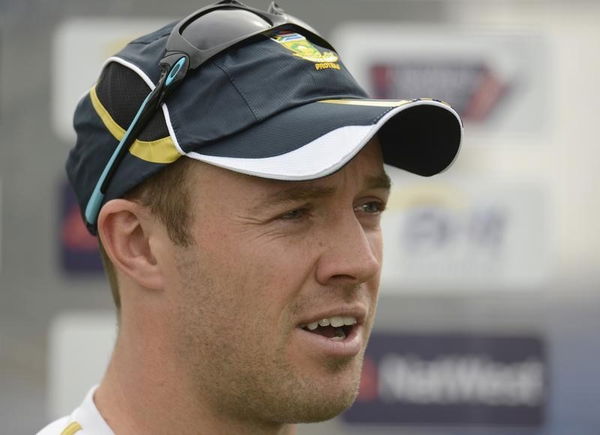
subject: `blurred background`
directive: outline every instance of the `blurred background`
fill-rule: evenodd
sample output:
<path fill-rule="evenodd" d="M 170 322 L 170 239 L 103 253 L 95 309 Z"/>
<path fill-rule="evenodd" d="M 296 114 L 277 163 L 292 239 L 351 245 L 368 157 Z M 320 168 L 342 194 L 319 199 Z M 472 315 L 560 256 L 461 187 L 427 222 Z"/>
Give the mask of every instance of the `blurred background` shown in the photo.
<path fill-rule="evenodd" d="M 311 24 L 334 43 L 345 63 L 372 95 L 383 98 L 435 97 L 450 102 L 464 117 L 466 133 L 460 158 L 448 172 L 429 180 L 390 170 L 395 185 L 384 222 L 385 260 L 378 319 L 367 354 L 359 398 L 353 407 L 334 421 L 300 427 L 300 434 L 503 435 L 596 435 L 600 433 L 600 266 L 600 143 L 598 131 L 600 108 L 600 2 L 577 0 L 498 1 L 470 0 L 280 0 L 281 7 Z M 112 301 L 99 264 L 94 240 L 86 236 L 66 183 L 63 165 L 74 138 L 70 125 L 74 104 L 96 79 L 102 61 L 130 39 L 195 10 L 209 2 L 140 0 L 0 0 L 0 433 L 13 435 L 30 434 L 78 405 L 89 387 L 100 379 L 114 339 Z M 246 2 L 265 9 L 267 0 Z"/>

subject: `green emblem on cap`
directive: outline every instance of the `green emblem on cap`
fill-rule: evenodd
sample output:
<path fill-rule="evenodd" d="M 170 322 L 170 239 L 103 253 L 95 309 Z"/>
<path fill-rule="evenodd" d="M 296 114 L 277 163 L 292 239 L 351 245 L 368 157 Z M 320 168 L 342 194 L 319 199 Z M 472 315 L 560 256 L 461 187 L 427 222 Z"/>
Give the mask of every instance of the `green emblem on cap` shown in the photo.
<path fill-rule="evenodd" d="M 331 64 L 338 61 L 338 57 L 336 53 L 332 51 L 321 52 L 309 41 L 303 36 L 297 33 L 293 33 L 288 31 L 279 31 L 271 37 L 272 40 L 280 44 L 292 52 L 296 56 L 315 63 L 326 63 Z"/>

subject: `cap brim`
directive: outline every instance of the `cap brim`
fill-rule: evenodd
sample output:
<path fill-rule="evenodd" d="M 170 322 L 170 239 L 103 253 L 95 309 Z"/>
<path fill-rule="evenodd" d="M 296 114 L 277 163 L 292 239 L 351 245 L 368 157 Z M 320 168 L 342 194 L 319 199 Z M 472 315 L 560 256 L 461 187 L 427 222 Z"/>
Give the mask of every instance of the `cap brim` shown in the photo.
<path fill-rule="evenodd" d="M 243 131 L 187 152 L 188 157 L 241 173 L 267 178 L 285 180 L 308 180 L 330 175 L 350 161 L 377 133 L 383 150 L 384 162 L 416 174 L 428 176 L 441 172 L 451 165 L 459 151 L 462 135 L 462 124 L 459 116 L 450 106 L 440 101 L 425 99 L 402 101 L 351 99 L 317 101 L 289 109 Z"/>

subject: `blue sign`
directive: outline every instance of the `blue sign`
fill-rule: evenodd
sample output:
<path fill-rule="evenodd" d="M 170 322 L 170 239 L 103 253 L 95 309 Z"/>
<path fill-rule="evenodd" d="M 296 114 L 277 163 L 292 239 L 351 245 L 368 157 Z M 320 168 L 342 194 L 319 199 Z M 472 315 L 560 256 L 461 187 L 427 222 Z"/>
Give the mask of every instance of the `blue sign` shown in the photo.
<path fill-rule="evenodd" d="M 60 243 L 62 270 L 70 275 L 91 274 L 102 274 L 103 268 L 98 247 L 98 240 L 88 232 L 81 216 L 79 207 L 74 194 L 68 183 L 64 183 L 62 190 L 62 211 L 60 223 Z"/>
<path fill-rule="evenodd" d="M 366 353 L 359 396 L 354 406 L 341 416 L 348 423 L 391 425 L 407 424 L 414 425 L 450 424 L 455 425 L 527 426 L 538 427 L 544 423 L 544 411 L 548 393 L 548 370 L 543 341 L 537 337 L 520 337 L 434 334 L 426 335 L 384 334 L 373 333 Z"/>

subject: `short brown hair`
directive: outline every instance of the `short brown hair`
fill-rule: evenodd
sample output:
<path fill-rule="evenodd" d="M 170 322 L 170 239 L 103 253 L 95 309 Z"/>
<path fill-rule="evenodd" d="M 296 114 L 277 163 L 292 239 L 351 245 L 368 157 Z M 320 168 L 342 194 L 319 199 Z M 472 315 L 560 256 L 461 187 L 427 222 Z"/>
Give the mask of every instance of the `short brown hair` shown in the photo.
<path fill-rule="evenodd" d="M 162 170 L 127 193 L 124 198 L 139 203 L 150 210 L 166 227 L 169 237 L 177 246 L 188 246 L 192 243 L 188 228 L 188 224 L 191 217 L 190 208 L 188 170 L 196 162 L 188 158 L 180 158 Z M 120 309 L 120 296 L 118 282 L 115 268 L 108 256 L 99 238 L 98 237 L 100 251 L 104 267 L 111 289 L 116 309 Z"/>

